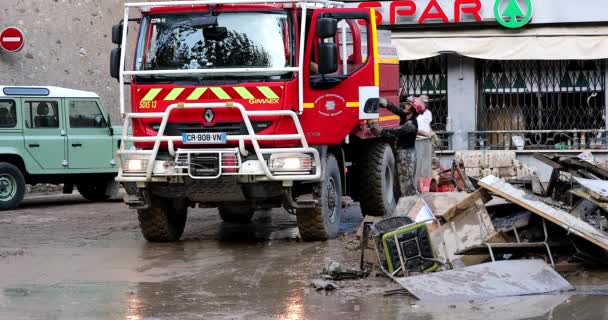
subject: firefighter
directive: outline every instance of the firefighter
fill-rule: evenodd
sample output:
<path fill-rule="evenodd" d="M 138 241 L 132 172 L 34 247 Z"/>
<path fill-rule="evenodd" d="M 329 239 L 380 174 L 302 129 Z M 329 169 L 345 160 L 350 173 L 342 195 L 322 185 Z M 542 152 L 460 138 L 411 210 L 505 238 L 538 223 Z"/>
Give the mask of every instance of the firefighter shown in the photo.
<path fill-rule="evenodd" d="M 418 115 L 415 104 L 417 102 L 411 100 L 404 103 L 404 109 L 400 108 L 389 102 L 385 98 L 380 98 L 379 105 L 380 108 L 385 108 L 396 115 L 400 117 L 400 124 L 399 128 L 381 129 L 376 122 L 369 125 L 372 133 L 379 137 L 392 139 L 396 140 L 397 150 L 397 157 L 398 177 L 401 196 L 408 196 L 416 194 L 415 172 L 416 168 L 416 160 L 415 143 L 418 130 L 418 124 L 416 119 Z"/>

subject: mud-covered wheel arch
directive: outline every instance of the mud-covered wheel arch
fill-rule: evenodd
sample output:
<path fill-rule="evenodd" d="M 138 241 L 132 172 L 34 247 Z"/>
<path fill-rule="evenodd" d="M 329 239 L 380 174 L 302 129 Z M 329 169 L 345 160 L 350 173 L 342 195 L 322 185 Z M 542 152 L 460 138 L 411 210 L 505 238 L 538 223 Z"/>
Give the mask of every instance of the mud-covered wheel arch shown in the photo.
<path fill-rule="evenodd" d="M 313 199 L 318 201 L 317 205 L 313 208 L 309 209 L 299 209 L 296 211 L 297 223 L 302 240 L 307 241 L 322 241 L 336 237 L 338 233 L 342 214 L 342 193 L 341 172 L 337 161 L 334 155 L 328 154 L 324 160 L 323 173 L 322 181 L 313 187 Z"/>
<path fill-rule="evenodd" d="M 185 228 L 187 217 L 187 206 L 185 200 L 181 200 L 169 199 L 151 196 L 150 203 L 150 207 L 146 209 L 137 209 L 139 223 L 142 234 L 147 241 L 154 242 L 167 242 L 178 241 L 181 237 Z"/>

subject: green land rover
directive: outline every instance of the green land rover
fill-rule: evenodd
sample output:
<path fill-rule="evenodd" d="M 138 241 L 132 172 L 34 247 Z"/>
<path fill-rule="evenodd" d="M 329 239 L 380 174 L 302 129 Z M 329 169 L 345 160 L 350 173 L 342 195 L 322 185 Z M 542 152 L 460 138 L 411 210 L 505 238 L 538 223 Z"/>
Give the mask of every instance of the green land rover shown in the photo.
<path fill-rule="evenodd" d="M 64 193 L 72 193 L 74 185 L 83 197 L 92 201 L 106 201 L 117 189 L 117 185 L 114 181 L 117 171 L 114 155 L 119 145 L 121 128 L 111 126 L 109 116 L 102 106 L 98 95 L 91 92 L 55 87 L 18 87 L 0 86 L 0 210 L 14 209 L 20 204 L 26 191 L 26 184 L 34 185 L 40 183 L 64 184 Z"/>

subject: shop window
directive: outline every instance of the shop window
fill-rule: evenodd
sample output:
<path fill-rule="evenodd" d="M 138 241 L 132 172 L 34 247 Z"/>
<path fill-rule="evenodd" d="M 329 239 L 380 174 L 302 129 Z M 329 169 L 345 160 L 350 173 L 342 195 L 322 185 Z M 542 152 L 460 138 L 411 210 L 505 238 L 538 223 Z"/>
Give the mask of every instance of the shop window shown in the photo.
<path fill-rule="evenodd" d="M 590 142 L 602 136 L 597 130 L 606 129 L 605 110 L 605 60 L 571 61 L 478 61 L 477 71 L 479 87 L 479 96 L 477 110 L 477 131 L 490 132 L 481 139 L 477 136 L 472 146 L 476 148 L 494 148 L 505 149 L 514 148 L 516 139 L 523 141 L 519 143 L 520 148 L 535 149 L 555 148 L 570 149 L 590 147 Z M 514 134 L 520 137 L 513 140 Z"/>
<path fill-rule="evenodd" d="M 16 119 L 16 104 L 14 100 L 0 100 L 0 128 L 11 128 L 15 127 L 17 122 Z"/>
<path fill-rule="evenodd" d="M 25 107 L 25 124 L 27 128 L 59 128 L 59 116 L 58 103 L 55 101 L 26 101 L 24 105 Z"/>

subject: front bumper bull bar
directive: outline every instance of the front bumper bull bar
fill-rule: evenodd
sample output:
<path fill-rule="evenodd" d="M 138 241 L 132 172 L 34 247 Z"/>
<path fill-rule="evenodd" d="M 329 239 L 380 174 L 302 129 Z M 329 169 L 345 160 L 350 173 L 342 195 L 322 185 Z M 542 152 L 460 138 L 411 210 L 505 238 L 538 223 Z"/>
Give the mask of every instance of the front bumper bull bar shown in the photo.
<path fill-rule="evenodd" d="M 191 177 L 199 179 L 214 179 L 222 175 L 253 175 L 243 171 L 241 157 L 250 153 L 245 148 L 245 142 L 250 142 L 253 148 L 263 172 L 262 180 L 279 181 L 318 181 L 321 176 L 321 167 L 319 151 L 309 146 L 297 114 L 292 110 L 249 111 L 244 108 L 242 104 L 234 102 L 223 103 L 217 102 L 215 103 L 178 103 L 170 105 L 164 112 L 136 113 L 129 113 L 125 115 L 121 144 L 117 154 L 117 158 L 119 171 L 116 180 L 120 182 L 141 182 L 166 181 L 167 177 L 190 175 L 182 172 L 167 173 L 157 176 L 154 173 L 155 166 L 161 143 L 167 143 L 169 153 L 174 159 L 181 154 L 196 153 L 218 154 L 221 168 L 222 154 L 231 153 L 237 155 L 236 172 L 223 174 L 221 169 L 219 175 L 208 177 Z M 214 149 L 183 149 L 175 150 L 174 143 L 183 141 L 181 136 L 165 136 L 164 133 L 171 113 L 177 109 L 213 109 L 216 108 L 233 108 L 239 110 L 248 133 L 244 135 L 230 135 L 226 137 L 227 141 L 237 141 L 240 148 Z M 300 153 L 312 155 L 313 164 L 312 173 L 276 174 L 271 171 L 264 157 L 269 154 L 288 154 L 290 153 Z M 249 117 L 261 117 L 264 116 L 290 117 L 294 123 L 297 133 L 291 134 L 259 135 L 254 130 Z M 137 137 L 128 134 L 133 119 L 143 119 L 145 118 L 162 118 L 161 123 L 156 136 Z M 139 173 L 125 172 L 124 167 L 125 156 L 139 155 L 147 158 L 147 164 L 144 172 Z M 284 148 L 264 148 L 260 147 L 259 141 L 295 141 L 300 140 L 300 147 Z M 153 150 L 126 150 L 127 142 L 154 142 Z"/>

